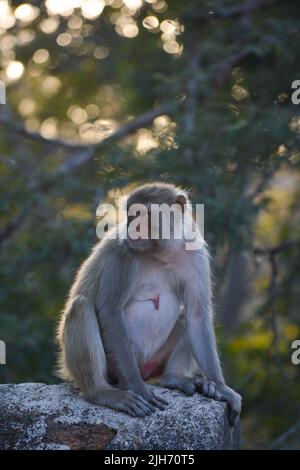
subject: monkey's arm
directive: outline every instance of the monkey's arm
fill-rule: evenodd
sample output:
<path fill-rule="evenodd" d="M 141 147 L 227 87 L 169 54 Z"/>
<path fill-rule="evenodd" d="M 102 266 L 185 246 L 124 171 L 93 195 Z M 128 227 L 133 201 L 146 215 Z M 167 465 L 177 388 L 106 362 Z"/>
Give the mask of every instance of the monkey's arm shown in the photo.
<path fill-rule="evenodd" d="M 210 278 L 209 263 L 206 256 L 201 256 L 201 265 L 194 267 L 196 274 L 193 282 L 187 282 L 184 288 L 184 304 L 186 319 L 187 334 L 193 354 L 201 369 L 207 379 L 218 384 L 225 384 L 218 355 L 213 325 L 213 315 L 211 293 L 211 283 Z"/>
<path fill-rule="evenodd" d="M 136 384 L 137 387 L 142 381 L 142 379 L 138 367 L 132 344 L 129 339 L 124 320 L 121 306 L 115 302 L 111 302 L 97 310 L 103 344 L 108 361 L 117 377 L 122 388 L 128 388 L 132 384 Z"/>
<path fill-rule="evenodd" d="M 120 388 L 131 391 L 141 396 L 150 403 L 158 408 L 163 409 L 163 405 L 166 402 L 155 396 L 148 388 L 141 377 L 132 343 L 129 338 L 125 322 L 124 308 L 130 297 L 133 287 L 133 266 L 130 258 L 125 258 L 116 246 L 114 252 L 110 251 L 109 255 L 103 257 L 101 261 L 103 275 L 100 278 L 100 283 L 96 300 L 96 309 L 104 348 L 109 364 L 111 364 L 119 383 Z"/>
<path fill-rule="evenodd" d="M 229 419 L 232 425 L 240 414 L 241 406 L 241 397 L 236 392 L 226 385 L 224 379 L 218 355 L 213 323 L 213 315 L 210 268 L 208 255 L 205 248 L 195 254 L 193 267 L 195 275 L 192 282 L 186 282 L 184 289 L 184 303 L 186 318 L 187 335 L 194 356 L 199 366 L 207 380 L 199 379 L 197 384 L 202 390 L 203 394 L 213 398 L 225 400 L 229 403 L 230 409 Z"/>
<path fill-rule="evenodd" d="M 99 313 L 99 321 L 103 338 L 103 344 L 109 362 L 112 366 L 115 374 L 119 381 L 119 385 L 121 389 L 131 391 L 139 395 L 152 405 L 160 409 L 164 409 L 166 402 L 152 393 L 142 379 L 138 367 L 132 344 L 129 339 L 124 321 L 122 309 L 107 304 Z"/>

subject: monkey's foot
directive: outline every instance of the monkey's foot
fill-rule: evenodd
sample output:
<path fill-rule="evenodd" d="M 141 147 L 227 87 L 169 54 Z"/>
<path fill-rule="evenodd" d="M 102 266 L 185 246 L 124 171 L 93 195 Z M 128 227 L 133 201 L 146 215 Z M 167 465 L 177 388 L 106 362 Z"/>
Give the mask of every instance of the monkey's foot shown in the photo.
<path fill-rule="evenodd" d="M 197 390 L 197 387 L 195 382 L 193 378 L 181 376 L 171 375 L 166 374 L 161 378 L 160 383 L 161 386 L 164 387 L 171 389 L 176 389 L 190 396 L 194 394 Z"/>
<path fill-rule="evenodd" d="M 115 410 L 124 412 L 128 414 L 133 417 L 144 417 L 150 414 L 155 411 L 155 407 L 139 395 L 130 391 L 119 390 L 113 389 L 108 390 L 100 391 L 96 394 L 85 398 L 92 403 L 100 406 L 104 406 Z"/>
<path fill-rule="evenodd" d="M 197 391 L 201 393 L 204 396 L 217 400 L 221 400 L 223 398 L 222 397 L 216 386 L 215 382 L 206 380 L 206 379 L 201 377 L 201 378 L 198 377 L 195 381 L 195 385 L 197 389 Z"/>
<path fill-rule="evenodd" d="M 212 381 L 209 381 L 204 378 L 195 378 L 197 379 L 181 376 L 171 375 L 165 374 L 160 381 L 160 385 L 164 387 L 181 391 L 187 395 L 192 395 L 196 392 L 200 392 L 203 396 L 220 401 L 226 401 L 229 406 L 229 416 L 228 416 L 230 425 L 233 426 L 237 421 L 241 411 L 241 396 L 225 384 L 217 384 Z"/>

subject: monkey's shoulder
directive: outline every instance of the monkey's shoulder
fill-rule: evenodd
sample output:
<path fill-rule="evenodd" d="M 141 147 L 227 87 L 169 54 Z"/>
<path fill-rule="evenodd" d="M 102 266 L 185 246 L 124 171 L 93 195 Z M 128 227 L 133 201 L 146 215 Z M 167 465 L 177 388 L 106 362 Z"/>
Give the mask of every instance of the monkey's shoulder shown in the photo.
<path fill-rule="evenodd" d="M 123 240 L 118 239 L 114 238 L 109 238 L 107 237 L 100 241 L 94 246 L 92 250 L 91 257 L 95 257 L 99 259 L 107 258 L 116 259 L 120 259 L 126 256 L 128 250 Z"/>

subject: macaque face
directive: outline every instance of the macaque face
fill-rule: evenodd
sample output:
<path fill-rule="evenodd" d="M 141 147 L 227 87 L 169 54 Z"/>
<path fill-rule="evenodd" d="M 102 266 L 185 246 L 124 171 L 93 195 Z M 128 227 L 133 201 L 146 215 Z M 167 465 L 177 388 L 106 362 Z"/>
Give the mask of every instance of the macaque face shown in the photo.
<path fill-rule="evenodd" d="M 153 203 L 142 204 L 136 203 L 128 207 L 127 216 L 127 229 L 128 241 L 132 249 L 138 251 L 161 250 L 171 246 L 171 241 L 183 239 L 183 228 L 184 206 L 186 198 L 180 194 L 180 197 L 174 201 L 172 205 L 162 202 L 161 204 Z"/>
<path fill-rule="evenodd" d="M 152 239 L 151 236 L 151 211 L 148 205 L 134 204 L 128 208 L 127 217 L 127 233 L 129 245 L 136 251 L 146 251 L 157 248 L 158 240 Z"/>

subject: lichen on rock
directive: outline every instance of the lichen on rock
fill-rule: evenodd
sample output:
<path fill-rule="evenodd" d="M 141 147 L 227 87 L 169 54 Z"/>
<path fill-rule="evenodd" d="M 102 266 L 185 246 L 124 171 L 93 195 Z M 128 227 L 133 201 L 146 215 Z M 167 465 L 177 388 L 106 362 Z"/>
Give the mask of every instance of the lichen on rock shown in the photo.
<path fill-rule="evenodd" d="M 156 450 L 234 449 L 239 448 L 240 440 L 239 424 L 233 429 L 229 427 L 227 416 L 227 404 L 203 397 L 198 394 L 188 397 L 179 392 L 153 386 L 155 393 L 167 400 L 169 404 L 164 411 L 158 411 L 144 418 L 134 418 L 123 413 L 90 404 L 83 400 L 75 390 L 67 384 L 49 385 L 34 383 L 0 385 L 0 449 L 110 449 L 135 450 L 139 449 Z"/>

